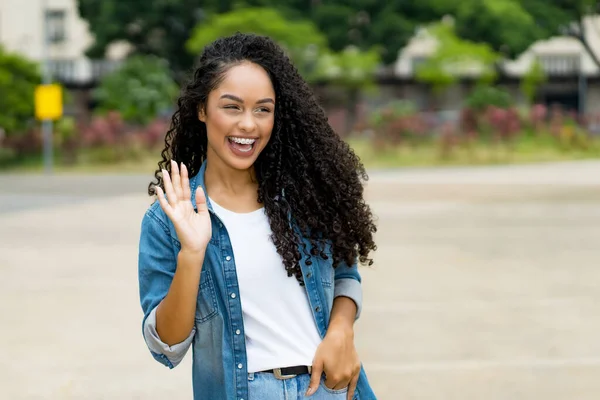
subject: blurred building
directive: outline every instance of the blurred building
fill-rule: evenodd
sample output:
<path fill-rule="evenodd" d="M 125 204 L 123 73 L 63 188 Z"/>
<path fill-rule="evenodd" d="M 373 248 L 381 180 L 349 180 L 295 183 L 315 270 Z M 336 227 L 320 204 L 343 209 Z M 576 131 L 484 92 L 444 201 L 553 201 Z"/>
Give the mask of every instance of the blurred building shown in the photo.
<path fill-rule="evenodd" d="M 80 17 L 77 8 L 77 0 L 0 0 L 0 44 L 9 51 L 19 53 L 28 58 L 39 62 L 43 61 L 45 52 L 48 57 L 50 71 L 54 81 L 62 83 L 70 92 L 74 101 L 66 106 L 65 112 L 69 114 L 78 114 L 85 113 L 89 104 L 89 89 L 95 87 L 102 76 L 116 68 L 127 53 L 128 47 L 117 43 L 109 49 L 104 59 L 91 59 L 84 54 L 94 40 L 88 29 L 87 22 Z"/>
<path fill-rule="evenodd" d="M 528 50 L 515 60 L 503 64 L 498 84 L 512 94 L 519 102 L 526 103 L 520 89 L 521 80 L 537 59 L 546 75 L 547 81 L 539 87 L 535 101 L 549 105 L 558 104 L 564 108 L 582 113 L 600 113 L 600 70 L 584 47 L 577 39 L 570 37 L 555 37 L 548 40 L 536 42 Z M 382 102 L 387 98 L 402 98 L 414 100 L 420 108 L 425 109 L 432 107 L 432 95 L 426 85 L 420 84 L 414 79 L 416 67 L 435 51 L 436 41 L 424 31 L 416 35 L 401 52 L 387 79 L 382 79 Z M 475 83 L 476 74 L 471 70 L 462 74 L 460 83 L 446 90 L 441 97 L 436 98 L 436 108 L 444 110 L 458 111 Z M 600 58 L 600 15 L 585 19 L 586 33 L 591 48 Z"/>
<path fill-rule="evenodd" d="M 33 60 L 43 61 L 44 53 L 48 55 L 50 70 L 54 80 L 63 84 L 76 97 L 73 105 L 77 110 L 66 111 L 72 113 L 83 112 L 89 105 L 89 89 L 95 87 L 103 76 L 116 68 L 129 51 L 129 47 L 123 43 L 116 43 L 109 47 L 103 59 L 91 59 L 84 54 L 94 40 L 85 21 L 78 15 L 77 0 L 0 0 L 0 43 L 8 50 L 17 52 Z M 600 113 L 600 70 L 579 41 L 570 37 L 557 37 L 535 43 L 516 60 L 504 63 L 498 84 L 510 92 L 517 101 L 525 103 L 520 87 L 521 80 L 537 59 L 547 76 L 547 81 L 539 87 L 536 97 L 536 102 L 561 105 L 565 108 L 583 113 Z M 473 71 L 465 71 L 458 84 L 435 96 L 427 85 L 417 82 L 415 75 L 416 67 L 434 53 L 437 42 L 425 31 L 418 32 L 401 52 L 395 64 L 386 69 L 386 73 L 380 77 L 380 89 L 375 98 L 369 98 L 368 103 L 373 106 L 386 103 L 394 99 L 409 99 L 422 109 L 436 109 L 452 112 L 460 109 L 476 81 Z M 600 57 L 600 15 L 585 19 L 587 35 L 592 50 Z"/>
<path fill-rule="evenodd" d="M 75 88 L 93 86 L 103 74 L 115 68 L 126 54 L 127 50 L 126 46 L 116 45 L 109 49 L 105 59 L 93 60 L 85 56 L 85 51 L 93 42 L 93 38 L 88 29 L 87 24 L 79 15 L 76 0 L 0 0 L 0 42 L 7 50 L 17 52 L 32 60 L 43 61 L 45 43 L 44 26 L 44 18 L 47 22 L 48 32 L 47 52 L 50 62 L 50 69 L 54 78 L 68 87 Z"/>

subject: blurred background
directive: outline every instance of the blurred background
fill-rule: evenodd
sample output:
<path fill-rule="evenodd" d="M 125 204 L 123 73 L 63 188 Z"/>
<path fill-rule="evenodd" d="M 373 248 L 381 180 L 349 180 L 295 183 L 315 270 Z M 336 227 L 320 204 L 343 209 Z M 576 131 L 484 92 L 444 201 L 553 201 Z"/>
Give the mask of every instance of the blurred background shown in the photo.
<path fill-rule="evenodd" d="M 374 268 L 363 267 L 366 310 L 357 324 L 357 347 L 380 399 L 570 399 L 600 399 L 600 271 L 600 7 L 597 1 L 491 0 L 222 1 L 212 0 L 0 0 L 0 276 L 0 350 L 7 360 L 0 368 L 0 399 L 126 399 L 191 398 L 190 357 L 171 373 L 154 361 L 143 344 L 137 283 L 137 244 L 141 219 L 152 199 L 144 194 L 156 168 L 177 97 L 204 45 L 219 37 L 239 31 L 269 35 L 283 46 L 317 94 L 335 131 L 355 149 L 371 175 L 365 194 L 379 220 Z"/>

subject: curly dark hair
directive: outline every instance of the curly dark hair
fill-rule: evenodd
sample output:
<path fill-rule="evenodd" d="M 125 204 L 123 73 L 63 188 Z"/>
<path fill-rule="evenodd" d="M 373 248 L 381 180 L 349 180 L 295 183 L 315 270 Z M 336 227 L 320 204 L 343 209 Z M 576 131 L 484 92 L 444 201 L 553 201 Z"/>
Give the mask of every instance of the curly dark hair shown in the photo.
<path fill-rule="evenodd" d="M 205 107 L 209 93 L 219 85 L 229 68 L 244 62 L 254 63 L 266 70 L 272 82 L 276 96 L 275 119 L 271 138 L 254 164 L 258 185 L 257 202 L 264 204 L 272 232 L 272 239 L 290 277 L 294 275 L 302 285 L 303 279 L 299 263 L 301 256 L 299 248 L 307 255 L 309 265 L 311 256 L 326 257 L 326 246 L 330 247 L 334 267 L 344 263 L 351 265 L 358 260 L 362 264 L 372 265 L 369 252 L 376 249 L 373 236 L 376 231 L 371 210 L 364 200 L 362 181 L 368 179 L 363 165 L 350 147 L 331 129 L 324 111 L 319 105 L 310 88 L 281 48 L 268 37 L 238 33 L 229 37 L 218 39 L 204 49 L 192 79 L 184 89 L 177 103 L 178 108 L 172 118 L 171 127 L 166 136 L 162 158 L 155 173 L 156 181 L 149 183 L 148 194 L 155 195 L 153 185 L 162 185 L 161 168 L 170 171 L 170 158 L 183 163 L 188 167 L 190 176 L 197 174 L 206 157 L 207 145 L 206 125 L 198 119 L 198 111 Z M 310 240 L 311 254 L 303 243 L 303 238 Z M 295 223 L 289 224 L 289 215 Z"/>

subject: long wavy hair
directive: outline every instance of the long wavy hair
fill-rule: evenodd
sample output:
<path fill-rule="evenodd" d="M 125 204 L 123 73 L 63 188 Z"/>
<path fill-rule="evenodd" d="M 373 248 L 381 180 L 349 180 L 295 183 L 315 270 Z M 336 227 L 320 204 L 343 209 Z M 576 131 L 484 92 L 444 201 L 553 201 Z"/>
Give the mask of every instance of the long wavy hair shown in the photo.
<path fill-rule="evenodd" d="M 358 262 L 371 265 L 370 252 L 376 249 L 373 236 L 376 231 L 372 213 L 363 196 L 363 181 L 368 179 L 365 169 L 351 148 L 331 129 L 324 111 L 319 105 L 310 88 L 281 48 L 267 37 L 240 33 L 216 40 L 204 49 L 192 79 L 182 91 L 172 121 L 155 175 L 156 181 L 149 183 L 148 194 L 155 195 L 153 185 L 163 186 L 161 168 L 170 171 L 170 159 L 186 164 L 191 177 L 197 174 L 207 154 L 207 126 L 198 119 L 198 111 L 206 106 L 208 95 L 221 83 L 228 69 L 244 62 L 254 63 L 264 68 L 272 82 L 276 96 L 275 118 L 272 137 L 254 164 L 258 185 L 257 200 L 264 205 L 272 232 L 272 239 L 288 273 L 304 284 L 300 267 L 301 249 L 307 257 L 307 263 L 312 264 L 311 257 L 333 258 L 333 267 Z M 308 238 L 310 251 L 302 240 Z"/>

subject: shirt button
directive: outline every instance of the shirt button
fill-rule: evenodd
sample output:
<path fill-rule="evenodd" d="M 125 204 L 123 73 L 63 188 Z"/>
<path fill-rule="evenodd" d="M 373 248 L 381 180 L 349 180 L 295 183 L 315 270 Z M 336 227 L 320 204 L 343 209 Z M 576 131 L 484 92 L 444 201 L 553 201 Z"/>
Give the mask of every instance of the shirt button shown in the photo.
<path fill-rule="evenodd" d="M 230 261 L 231 260 L 231 256 L 226 256 L 225 260 L 226 258 L 226 261 Z"/>
<path fill-rule="evenodd" d="M 306 278 L 310 278 L 312 276 L 312 272 L 311 274 L 310 272 L 306 274 Z"/>
<path fill-rule="evenodd" d="M 320 306 L 317 306 L 315 309 L 316 312 L 319 312 L 321 310 Z"/>
<path fill-rule="evenodd" d="M 236 298 L 236 294 L 235 293 L 231 293 L 231 298 L 235 299 Z"/>
<path fill-rule="evenodd" d="M 241 330 L 239 329 L 237 329 L 235 333 L 237 334 L 235 335 L 240 335 L 241 334 Z"/>
<path fill-rule="evenodd" d="M 243 367 L 244 366 L 240 363 L 239 365 L 238 363 L 238 369 L 242 369 Z"/>

